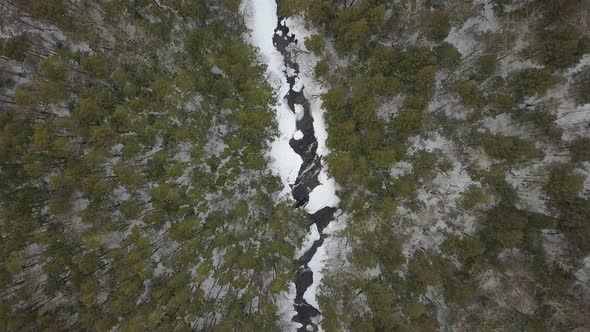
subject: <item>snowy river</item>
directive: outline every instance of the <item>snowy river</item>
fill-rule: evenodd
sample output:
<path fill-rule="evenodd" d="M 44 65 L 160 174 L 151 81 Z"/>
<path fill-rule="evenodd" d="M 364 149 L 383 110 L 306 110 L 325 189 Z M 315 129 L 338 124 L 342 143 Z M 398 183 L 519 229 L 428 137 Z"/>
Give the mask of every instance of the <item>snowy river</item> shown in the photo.
<path fill-rule="evenodd" d="M 289 330 L 318 331 L 321 315 L 317 301 L 317 289 L 322 277 L 321 272 L 327 258 L 326 245 L 334 220 L 339 212 L 337 208 L 339 200 L 336 194 L 336 184 L 328 175 L 322 157 L 328 153 L 325 144 L 327 134 L 323 119 L 323 110 L 318 96 L 324 91 L 311 77 L 316 60 L 304 49 L 303 38 L 311 33 L 304 28 L 302 19 L 278 17 L 276 0 L 243 0 L 241 6 L 247 26 L 251 31 L 247 37 L 250 43 L 259 49 L 260 54 L 267 65 L 267 75 L 269 82 L 274 88 L 277 101 L 274 107 L 276 118 L 278 122 L 279 136 L 272 142 L 269 155 L 273 172 L 279 176 L 284 186 L 284 194 L 289 195 L 296 201 L 295 208 L 303 208 L 310 216 L 312 223 L 303 244 L 294 260 L 297 270 L 289 293 L 285 295 L 283 303 L 278 303 L 283 315 L 287 317 Z"/>

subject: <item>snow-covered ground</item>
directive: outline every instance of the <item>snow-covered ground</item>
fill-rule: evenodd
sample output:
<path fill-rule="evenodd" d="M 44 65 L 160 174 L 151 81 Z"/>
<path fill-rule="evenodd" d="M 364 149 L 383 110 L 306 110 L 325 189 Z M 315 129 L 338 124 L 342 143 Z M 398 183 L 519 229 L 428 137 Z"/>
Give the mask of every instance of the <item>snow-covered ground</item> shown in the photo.
<path fill-rule="evenodd" d="M 263 62 L 267 64 L 267 75 L 269 82 L 275 91 L 277 102 L 274 106 L 279 132 L 279 136 L 273 141 L 268 155 L 271 161 L 271 166 L 274 174 L 280 177 L 284 186 L 283 195 L 290 196 L 290 185 L 295 182 L 302 160 L 300 156 L 293 151 L 289 145 L 289 141 L 296 131 L 296 117 L 289 109 L 284 96 L 289 92 L 289 85 L 283 72 L 285 68 L 283 64 L 283 57 L 274 46 L 272 40 L 277 21 L 277 13 L 275 0 L 244 0 L 241 4 L 241 11 L 244 15 L 246 24 L 251 32 L 244 37 L 253 45 L 258 48 Z"/>
<path fill-rule="evenodd" d="M 478 44 L 476 38 L 477 34 L 485 32 L 495 32 L 499 30 L 499 23 L 493 11 L 493 5 L 491 1 L 482 2 L 484 1 L 476 1 L 484 4 L 482 15 L 475 16 L 470 18 L 460 27 L 453 27 L 445 40 L 457 48 L 464 58 L 482 50 L 477 49 Z"/>

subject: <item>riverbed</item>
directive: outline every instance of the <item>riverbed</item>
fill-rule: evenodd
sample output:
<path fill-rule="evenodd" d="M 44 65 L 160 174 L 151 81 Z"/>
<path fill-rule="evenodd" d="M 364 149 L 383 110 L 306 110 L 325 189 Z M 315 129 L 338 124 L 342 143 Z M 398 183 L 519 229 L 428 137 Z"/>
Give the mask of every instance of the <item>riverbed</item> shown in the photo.
<path fill-rule="evenodd" d="M 323 90 L 312 78 L 307 71 L 302 73 L 301 68 L 313 68 L 314 64 L 308 57 L 305 63 L 299 63 L 300 55 L 306 52 L 301 38 L 294 32 L 301 31 L 301 35 L 307 34 L 301 26 L 289 18 L 279 17 L 277 11 L 277 5 L 274 0 L 243 0 L 241 7 L 247 26 L 251 31 L 247 38 L 258 50 L 263 62 L 267 65 L 267 77 L 275 92 L 276 102 L 273 108 L 278 123 L 279 135 L 270 145 L 269 158 L 273 173 L 280 177 L 284 187 L 284 192 L 295 202 L 293 208 L 302 208 L 310 215 L 310 224 L 309 231 L 294 261 L 297 268 L 290 291 L 286 298 L 293 310 L 286 310 L 291 322 L 296 323 L 289 328 L 304 331 L 318 331 L 321 314 L 317 300 L 317 288 L 321 280 L 321 273 L 327 257 L 325 246 L 328 234 L 325 230 L 336 217 L 339 200 L 336 194 L 336 184 L 328 175 L 323 157 L 329 152 L 325 147 L 326 133 L 323 118 L 323 110 L 318 96 Z"/>

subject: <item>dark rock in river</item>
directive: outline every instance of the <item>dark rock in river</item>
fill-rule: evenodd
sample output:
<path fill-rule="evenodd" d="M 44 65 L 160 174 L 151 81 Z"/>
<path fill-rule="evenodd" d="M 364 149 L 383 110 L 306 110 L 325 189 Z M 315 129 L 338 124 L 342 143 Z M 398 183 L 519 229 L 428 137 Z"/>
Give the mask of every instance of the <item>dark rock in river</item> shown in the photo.
<path fill-rule="evenodd" d="M 320 234 L 322 234 L 324 229 L 325 229 L 332 220 L 334 220 L 334 214 L 337 210 L 337 208 L 335 207 L 331 207 L 327 206 L 315 212 L 312 216 L 311 215 L 313 221 L 316 225 Z"/>

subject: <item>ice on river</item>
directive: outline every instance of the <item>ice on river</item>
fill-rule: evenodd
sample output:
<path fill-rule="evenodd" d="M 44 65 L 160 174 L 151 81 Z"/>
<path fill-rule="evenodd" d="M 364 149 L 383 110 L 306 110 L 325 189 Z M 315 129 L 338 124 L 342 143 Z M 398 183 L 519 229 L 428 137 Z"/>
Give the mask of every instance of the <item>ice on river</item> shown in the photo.
<path fill-rule="evenodd" d="M 296 121 L 303 116 L 303 106 L 295 105 L 295 115 L 290 111 L 286 102 L 283 98 L 289 91 L 289 85 L 286 81 L 283 57 L 274 46 L 272 41 L 277 22 L 277 9 L 275 0 L 242 0 L 241 8 L 246 24 L 251 31 L 246 37 L 251 44 L 258 48 L 262 57 L 261 61 L 267 64 L 267 75 L 269 82 L 273 87 L 278 101 L 274 108 L 278 125 L 279 135 L 271 144 L 269 155 L 272 169 L 281 179 L 285 188 L 284 193 L 290 193 L 290 184 L 294 183 L 302 163 L 301 157 L 292 150 L 289 144 L 290 138 L 301 139 L 303 135 L 296 127 Z M 327 134 L 323 117 L 324 113 L 319 95 L 326 90 L 313 80 L 313 68 L 318 60 L 310 56 L 297 59 L 302 69 L 293 87 L 294 92 L 304 90 L 310 105 L 311 114 L 314 118 L 314 130 L 318 145 L 317 151 L 320 156 L 326 156 L 329 152 L 325 145 Z M 336 182 L 327 175 L 326 166 L 323 162 L 319 178 L 320 184 L 310 192 L 309 201 L 305 207 L 305 211 L 311 214 L 326 206 L 336 207 L 339 202 L 336 192 Z M 319 309 L 316 297 L 317 288 L 322 278 L 321 273 L 327 257 L 325 246 L 320 246 L 308 265 L 312 271 L 314 282 L 305 292 L 304 297 L 308 303 Z M 310 32 L 304 28 L 303 21 L 300 17 L 295 23 L 292 19 L 282 21 L 288 24 L 292 30 L 289 35 L 295 34 L 296 38 L 303 41 L 305 36 L 309 36 Z M 278 303 L 282 315 L 294 315 L 294 311 L 284 302 L 293 298 L 293 284 L 283 300 Z M 312 225 L 303 245 L 303 249 L 307 249 L 320 235 L 316 225 Z M 303 42 L 299 45 L 304 47 Z"/>
<path fill-rule="evenodd" d="M 312 214 L 316 212 L 322 208 L 327 206 L 332 207 L 337 207 L 339 203 L 339 199 L 336 195 L 336 184 L 334 179 L 329 177 L 325 169 L 326 165 L 323 165 L 322 169 L 319 176 L 320 185 L 316 186 L 311 192 L 309 196 L 309 202 L 305 205 L 305 209 L 307 213 Z"/>
<path fill-rule="evenodd" d="M 304 136 L 303 132 L 301 130 L 297 130 L 293 135 L 293 139 L 297 140 L 301 140 Z"/>

